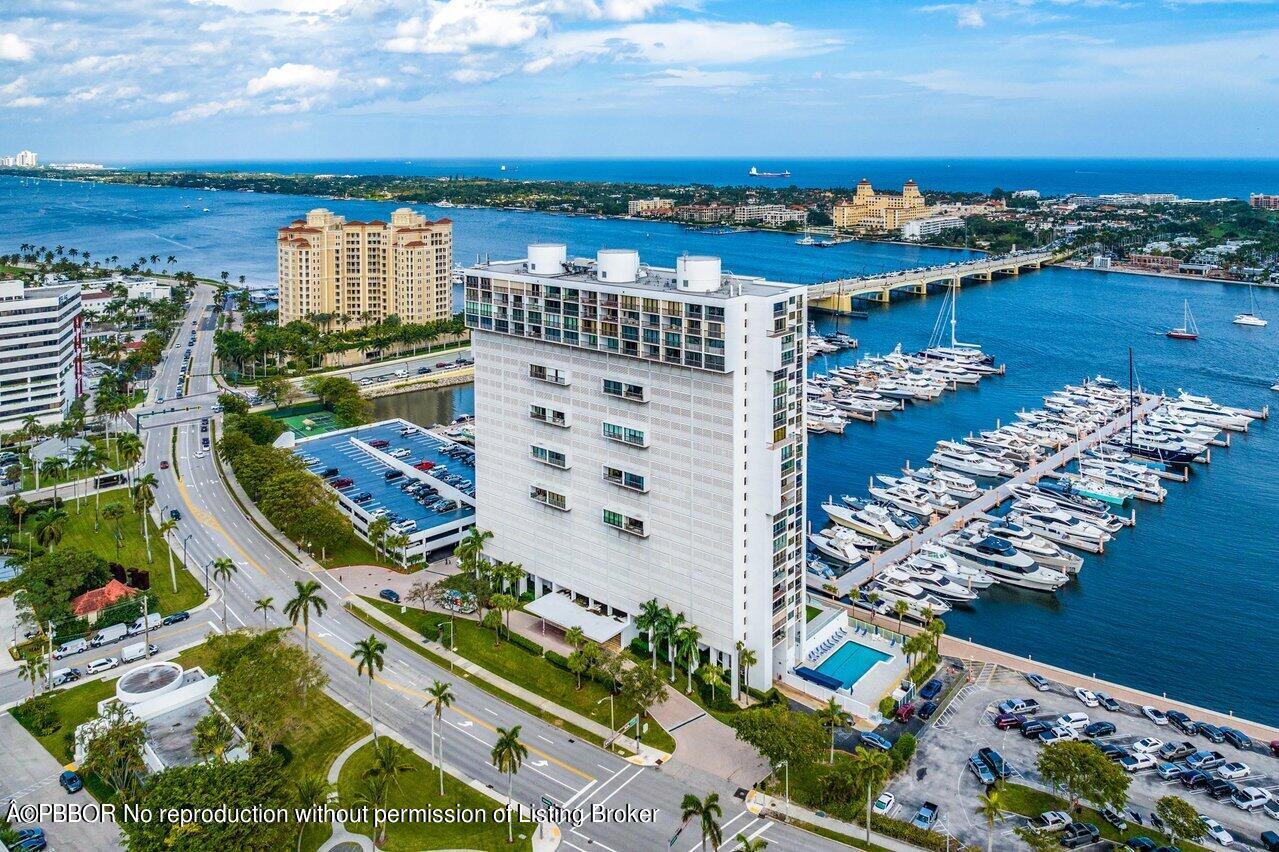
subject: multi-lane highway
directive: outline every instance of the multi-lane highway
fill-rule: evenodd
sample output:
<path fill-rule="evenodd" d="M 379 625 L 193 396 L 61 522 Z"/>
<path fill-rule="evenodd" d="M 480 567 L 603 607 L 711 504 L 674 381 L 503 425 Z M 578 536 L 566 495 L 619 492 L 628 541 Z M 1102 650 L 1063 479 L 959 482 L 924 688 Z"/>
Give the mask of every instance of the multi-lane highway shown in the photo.
<path fill-rule="evenodd" d="M 666 848 L 680 826 L 680 803 L 685 793 L 719 792 L 724 809 L 725 849 L 736 848 L 735 835 L 764 836 L 774 850 L 840 848 L 838 844 L 747 812 L 729 782 L 683 766 L 642 767 L 567 735 L 556 727 L 504 703 L 383 636 L 388 645 L 385 668 L 375 682 L 374 699 L 378 728 L 426 753 L 430 748 L 430 714 L 425 708 L 427 687 L 435 680 L 451 681 L 457 702 L 445 713 L 444 738 L 445 763 L 453 773 L 505 791 L 506 779 L 489 764 L 496 728 L 521 725 L 521 738 L 530 755 L 514 780 L 514 798 L 527 805 L 538 805 L 544 796 L 556 804 L 578 808 L 648 808 L 656 813 L 652 822 L 622 818 L 562 826 L 565 848 L 614 852 Z M 349 656 L 355 642 L 370 635 L 370 628 L 342 609 L 341 600 L 349 594 L 333 574 L 304 567 L 244 515 L 222 478 L 212 453 L 201 451 L 200 417 L 219 418 L 212 410 L 218 388 L 210 374 L 214 321 L 208 312 L 212 290 L 198 287 L 183 327 L 161 366 L 153 386 L 169 401 L 142 409 L 139 428 L 148 449 L 142 468 L 159 478 L 156 509 L 178 508 L 182 515 L 174 544 L 188 553 L 188 569 L 203 581 L 204 566 L 217 557 L 228 556 L 239 569 L 225 590 L 229 629 L 262 623 L 253 606 L 259 598 L 273 597 L 278 610 L 294 593 L 294 580 L 318 579 L 329 607 L 311 627 L 311 644 L 330 677 L 329 693 L 345 706 L 365 714 L 368 681 L 358 675 Z M 199 323 L 186 396 L 175 403 L 172 398 L 193 320 Z M 670 848 L 690 852 L 701 844 L 697 827 L 691 824 Z M 215 616 L 198 622 L 207 626 L 221 618 L 221 603 L 205 610 Z M 267 619 L 276 626 L 286 623 L 277 610 Z M 176 458 L 171 458 L 172 429 L 177 428 Z"/>

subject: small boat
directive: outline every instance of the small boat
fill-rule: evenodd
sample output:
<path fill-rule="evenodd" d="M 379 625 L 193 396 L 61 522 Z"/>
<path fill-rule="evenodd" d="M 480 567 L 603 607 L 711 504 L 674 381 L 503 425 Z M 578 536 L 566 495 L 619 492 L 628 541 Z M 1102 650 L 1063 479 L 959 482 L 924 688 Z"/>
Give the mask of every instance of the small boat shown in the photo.
<path fill-rule="evenodd" d="M 1184 300 L 1184 310 L 1183 323 L 1180 327 L 1171 329 L 1166 332 L 1166 337 L 1173 339 L 1184 340 L 1197 340 L 1199 335 L 1197 325 L 1189 309 L 1188 300 Z"/>
<path fill-rule="evenodd" d="M 819 242 L 812 235 L 807 232 L 805 232 L 803 237 L 796 240 L 796 244 L 802 246 L 812 246 L 817 244 Z"/>
<path fill-rule="evenodd" d="M 875 542 L 851 530 L 837 527 L 808 535 L 809 541 L 818 552 L 827 557 L 849 565 L 857 565 L 864 561 L 865 558 L 860 548 L 873 549 L 877 547 Z"/>
<path fill-rule="evenodd" d="M 1239 325 L 1258 327 L 1264 327 L 1268 325 L 1268 321 L 1262 318 L 1258 315 L 1254 288 L 1252 284 L 1249 284 L 1250 305 L 1251 307 L 1250 311 L 1238 314 L 1234 318 L 1233 323 Z"/>

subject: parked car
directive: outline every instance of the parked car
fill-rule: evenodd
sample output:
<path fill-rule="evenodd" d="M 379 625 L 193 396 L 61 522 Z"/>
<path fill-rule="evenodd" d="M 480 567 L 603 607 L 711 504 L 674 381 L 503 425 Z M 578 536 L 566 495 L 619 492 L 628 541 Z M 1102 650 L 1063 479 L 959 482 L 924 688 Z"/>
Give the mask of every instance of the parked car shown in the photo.
<path fill-rule="evenodd" d="M 56 687 L 79 680 L 82 675 L 81 671 L 77 668 L 73 667 L 68 667 L 55 670 L 51 673 L 50 678 L 51 686 Z"/>
<path fill-rule="evenodd" d="M 1096 695 L 1090 690 L 1080 687 L 1076 687 L 1073 691 L 1074 696 L 1087 707 L 1094 708 L 1099 706 L 1100 702 Z"/>
<path fill-rule="evenodd" d="M 1155 707 L 1146 705 L 1141 708 L 1141 713 L 1149 720 L 1155 724 L 1161 726 L 1169 724 L 1167 715 Z"/>
<path fill-rule="evenodd" d="M 1069 814 L 1063 811 L 1046 811 L 1029 820 L 1029 828 L 1039 833 L 1048 833 L 1060 831 L 1066 828 L 1071 822 Z"/>
<path fill-rule="evenodd" d="M 978 750 L 977 754 L 980 758 L 991 770 L 998 779 L 1006 779 L 1012 774 L 1012 770 L 1006 763 L 1000 754 L 992 748 L 988 747 L 984 747 Z"/>
<path fill-rule="evenodd" d="M 73 794 L 83 789 L 83 782 L 79 775 L 74 771 L 66 770 L 61 773 L 59 777 L 59 783 L 68 794 Z"/>
<path fill-rule="evenodd" d="M 1182 771 L 1178 779 L 1182 786 L 1188 789 L 1193 790 L 1201 788 L 1206 786 L 1208 782 L 1212 780 L 1210 775 L 1206 772 L 1196 769 L 1187 769 Z"/>
<path fill-rule="evenodd" d="M 1197 769 L 1205 771 L 1210 770 L 1222 765 L 1226 762 L 1225 756 L 1221 752 L 1215 751 L 1202 750 L 1196 752 L 1188 757 L 1186 761 L 1188 766 L 1193 769 Z"/>
<path fill-rule="evenodd" d="M 1217 773 L 1218 777 L 1229 780 L 1236 780 L 1245 777 L 1250 774 L 1250 769 L 1247 764 L 1239 761 L 1233 761 L 1225 764 L 1218 768 Z"/>
<path fill-rule="evenodd" d="M 919 808 L 911 821 L 911 825 L 917 828 L 930 832 L 938 817 L 939 809 L 937 804 L 925 801 Z"/>
<path fill-rule="evenodd" d="M 188 620 L 190 616 L 189 612 L 185 611 L 180 611 L 166 616 L 162 621 L 162 626 L 167 626 Z"/>
<path fill-rule="evenodd" d="M 860 735 L 860 742 L 870 747 L 884 751 L 889 751 L 892 747 L 892 743 L 884 737 L 874 732 L 867 732 Z"/>
<path fill-rule="evenodd" d="M 1273 797 L 1262 807 L 1262 811 L 1266 816 L 1279 821 L 1279 800 Z"/>
<path fill-rule="evenodd" d="M 1190 741 L 1172 741 L 1164 744 L 1158 751 L 1158 757 L 1163 760 L 1168 761 L 1175 761 L 1180 760 L 1194 753 L 1197 749 Z"/>
<path fill-rule="evenodd" d="M 915 715 L 916 708 L 913 702 L 907 702 L 898 706 L 894 713 L 894 717 L 898 723 L 903 723 L 907 722 Z"/>
<path fill-rule="evenodd" d="M 353 480 L 349 477 L 339 477 L 331 480 L 330 485 L 336 489 L 340 489 L 349 487 L 353 484 Z"/>
<path fill-rule="evenodd" d="M 1088 823 L 1073 822 L 1064 829 L 1059 842 L 1061 846 L 1072 849 L 1090 845 L 1097 842 L 1100 838 L 1100 831 L 1094 824 Z"/>
<path fill-rule="evenodd" d="M 1206 792 L 1214 799 L 1218 800 L 1228 798 L 1233 798 L 1234 794 L 1238 791 L 1238 787 L 1232 782 L 1225 779 L 1217 778 L 1209 781 L 1206 787 Z"/>
<path fill-rule="evenodd" d="M 1214 725 L 1204 722 L 1196 722 L 1196 733 L 1208 739 L 1215 744 L 1220 744 L 1225 742 L 1225 736 L 1221 729 Z"/>
<path fill-rule="evenodd" d="M 1113 723 L 1106 721 L 1097 721 L 1089 724 L 1084 730 L 1085 737 L 1093 738 L 1114 735 L 1117 729 Z"/>
<path fill-rule="evenodd" d="M 1272 831 L 1265 831 L 1260 836 L 1260 841 L 1263 847 L 1270 852 L 1279 852 L 1279 833 Z"/>
<path fill-rule="evenodd" d="M 1170 781 L 1178 779 L 1183 770 L 1177 764 L 1169 762 L 1159 762 L 1156 767 L 1156 771 L 1161 779 Z"/>
<path fill-rule="evenodd" d="M 104 657 L 89 662 L 86 667 L 86 673 L 91 675 L 118 667 L 121 661 L 115 657 Z"/>
<path fill-rule="evenodd" d="M 1249 750 L 1252 746 L 1252 742 L 1250 738 L 1240 730 L 1229 727 L 1221 727 L 1220 730 L 1226 742 L 1228 742 L 1237 749 L 1244 750 Z"/>
<path fill-rule="evenodd" d="M 938 707 L 938 703 L 932 700 L 928 700 L 921 704 L 916 714 L 919 719 L 927 721 L 931 719 Z"/>
<path fill-rule="evenodd" d="M 1133 773 L 1156 767 L 1157 760 L 1149 753 L 1139 753 L 1130 755 L 1120 761 L 1121 767 L 1126 771 Z"/>
<path fill-rule="evenodd" d="M 1040 711 L 1040 705 L 1038 701 L 1032 698 L 1009 698 L 997 705 L 997 710 L 1001 713 L 1010 713 L 1028 715 L 1032 715 Z"/>
<path fill-rule="evenodd" d="M 939 695 L 943 688 L 944 684 L 940 679 L 934 678 L 924 684 L 919 691 L 919 696 L 924 699 L 932 699 Z"/>
<path fill-rule="evenodd" d="M 165 470 L 169 469 L 170 465 L 169 460 L 162 460 L 159 466 L 161 470 Z"/>
<path fill-rule="evenodd" d="M 1156 848 L 1157 844 L 1149 838 L 1143 835 L 1138 835 L 1127 840 L 1125 844 L 1128 848 L 1134 852 L 1153 852 Z"/>
<path fill-rule="evenodd" d="M 1192 736 L 1196 731 L 1196 723 L 1185 714 L 1176 710 L 1168 710 L 1165 714 L 1170 724 L 1181 732 Z"/>
<path fill-rule="evenodd" d="M 1126 831 L 1128 824 L 1123 815 L 1120 811 L 1111 805 L 1107 805 L 1100 811 L 1103 818 L 1120 832 Z"/>
<path fill-rule="evenodd" d="M 1153 754 L 1158 752 L 1164 744 L 1162 741 L 1152 737 L 1145 737 L 1133 743 L 1129 747 L 1134 753 L 1145 754 Z"/>
<path fill-rule="evenodd" d="M 7 848 L 15 852 L 38 852 L 47 848 L 47 840 L 43 829 L 36 827 L 30 827 L 15 831 L 15 841 Z"/>
<path fill-rule="evenodd" d="M 381 449 L 387 447 L 391 443 L 385 439 L 374 439 L 367 442 L 370 447 Z"/>
<path fill-rule="evenodd" d="M 379 597 L 389 602 L 397 604 L 401 602 L 401 597 L 397 592 L 391 589 L 383 589 L 379 591 Z"/>
<path fill-rule="evenodd" d="M 1096 692 L 1095 694 L 1101 706 L 1105 709 L 1112 712 L 1121 712 L 1121 706 L 1114 698 L 1103 692 Z"/>
<path fill-rule="evenodd" d="M 1042 733 L 1050 729 L 1051 725 L 1048 722 L 1040 720 L 1030 720 L 1021 725 L 1020 732 L 1023 737 L 1030 738 L 1036 738 Z"/>
<path fill-rule="evenodd" d="M 981 784 L 988 787 L 995 784 L 998 780 L 990 768 L 981 758 L 978 754 L 972 754 L 967 762 L 967 768 L 976 778 Z"/>
<path fill-rule="evenodd" d="M 894 794 L 886 791 L 879 796 L 874 803 L 872 809 L 875 814 L 884 817 L 888 816 L 892 813 L 896 806 L 896 802 Z"/>
<path fill-rule="evenodd" d="M 1215 820 L 1204 815 L 1200 815 L 1200 819 L 1204 826 L 1206 834 L 1222 846 L 1229 846 L 1233 844 L 1234 840 L 1233 836 L 1219 823 Z"/>
<path fill-rule="evenodd" d="M 1027 717 L 1021 714 L 1009 713 L 1002 713 L 995 717 L 994 726 L 1000 730 L 1007 730 L 1020 728 L 1027 721 Z"/>
<path fill-rule="evenodd" d="M 1087 727 L 1091 720 L 1087 714 L 1079 712 L 1064 713 L 1054 721 L 1054 725 L 1079 731 Z"/>
<path fill-rule="evenodd" d="M 1047 691 L 1051 688 L 1048 680 L 1042 676 L 1036 673 L 1026 673 L 1025 678 L 1029 684 L 1039 691 Z"/>
<path fill-rule="evenodd" d="M 1113 762 L 1118 762 L 1129 756 L 1130 753 L 1123 747 L 1113 743 L 1101 742 L 1103 743 L 1095 743 L 1096 747 L 1100 750 L 1103 755 Z"/>
<path fill-rule="evenodd" d="M 1040 733 L 1038 737 L 1039 742 L 1045 745 L 1060 741 L 1078 739 L 1080 735 L 1074 729 L 1064 726 L 1058 725 Z"/>

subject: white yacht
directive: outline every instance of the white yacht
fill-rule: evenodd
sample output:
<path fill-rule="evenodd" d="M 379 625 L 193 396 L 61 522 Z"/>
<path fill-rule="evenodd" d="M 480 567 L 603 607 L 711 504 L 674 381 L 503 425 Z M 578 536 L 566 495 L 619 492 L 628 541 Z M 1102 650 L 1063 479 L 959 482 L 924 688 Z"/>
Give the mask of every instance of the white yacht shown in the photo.
<path fill-rule="evenodd" d="M 949 601 L 969 603 L 977 599 L 977 593 L 951 580 L 943 573 L 925 564 L 906 560 L 897 565 L 889 567 L 878 576 L 882 578 L 894 577 L 913 582 L 925 591 Z"/>
<path fill-rule="evenodd" d="M 1108 464 L 1099 460 L 1081 459 L 1079 465 L 1081 474 L 1085 477 L 1099 479 L 1106 484 L 1131 494 L 1136 498 L 1153 502 L 1163 502 L 1168 492 L 1159 483 L 1157 475 L 1148 469 L 1132 469 L 1139 466 L 1131 466 L 1123 464 Z"/>
<path fill-rule="evenodd" d="M 833 522 L 863 533 L 886 543 L 893 544 L 905 538 L 907 534 L 893 521 L 890 514 L 882 506 L 868 505 L 855 511 L 832 502 L 822 504 L 822 508 Z"/>
<path fill-rule="evenodd" d="M 912 479 L 880 475 L 876 477 L 886 487 L 870 486 L 868 489 L 871 495 L 882 501 L 896 506 L 915 515 L 926 518 L 936 513 L 949 514 L 959 507 L 958 502 L 948 494 L 943 485 L 922 483 Z"/>
<path fill-rule="evenodd" d="M 1215 403 L 1205 397 L 1195 396 L 1182 391 L 1177 399 L 1169 403 L 1168 408 L 1169 412 L 1178 418 L 1195 423 L 1200 423 L 1238 431 L 1246 431 L 1251 421 L 1249 417 L 1241 412 Z"/>
<path fill-rule="evenodd" d="M 938 542 L 951 552 L 959 563 L 977 568 L 1008 584 L 1033 590 L 1052 592 L 1066 584 L 1069 579 L 1065 573 L 1042 566 L 1004 539 L 992 536 L 985 536 L 966 531 L 958 531 L 943 536 Z"/>
<path fill-rule="evenodd" d="M 947 578 L 967 588 L 980 590 L 988 588 L 995 583 L 997 579 L 980 569 L 959 563 L 947 549 L 935 543 L 930 542 L 925 544 L 908 558 L 907 560 L 926 565 L 945 574 Z"/>
<path fill-rule="evenodd" d="M 959 473 L 941 468 L 927 467 L 915 469 L 907 467 L 902 469 L 905 475 L 924 483 L 936 482 L 942 485 L 950 495 L 961 500 L 969 501 L 978 498 L 982 493 L 982 489 L 978 487 L 976 481 Z"/>
<path fill-rule="evenodd" d="M 818 552 L 828 557 L 850 565 L 858 565 L 866 559 L 861 549 L 874 550 L 877 546 L 875 541 L 859 534 L 850 529 L 837 527 L 810 534 L 807 538 Z"/>
<path fill-rule="evenodd" d="M 1009 519 L 1020 526 L 1057 543 L 1094 553 L 1102 553 L 1106 544 L 1111 538 L 1110 533 L 1057 509 L 1046 511 L 1023 511 L 1014 509 L 1009 515 Z"/>
<path fill-rule="evenodd" d="M 893 614 L 897 601 L 903 601 L 907 604 L 908 615 L 918 620 L 925 620 L 928 614 L 938 616 L 950 611 L 951 607 L 939 597 L 926 591 L 903 574 L 892 575 L 888 572 L 884 572 L 862 587 L 862 595 L 868 597 L 872 593 L 877 593 L 880 605 L 884 614 Z"/>
<path fill-rule="evenodd" d="M 977 476 L 992 477 L 1012 477 L 1016 472 L 1014 466 L 1009 463 L 983 456 L 968 448 L 949 442 L 940 442 L 935 450 L 928 458 L 930 463 Z"/>
<path fill-rule="evenodd" d="M 991 521 L 977 521 L 970 526 L 976 533 L 1000 537 L 1009 541 L 1041 565 L 1071 574 L 1078 573 L 1083 563 L 1082 557 L 1073 552 L 1066 550 L 1056 543 L 1033 533 L 1007 518 L 998 518 Z"/>

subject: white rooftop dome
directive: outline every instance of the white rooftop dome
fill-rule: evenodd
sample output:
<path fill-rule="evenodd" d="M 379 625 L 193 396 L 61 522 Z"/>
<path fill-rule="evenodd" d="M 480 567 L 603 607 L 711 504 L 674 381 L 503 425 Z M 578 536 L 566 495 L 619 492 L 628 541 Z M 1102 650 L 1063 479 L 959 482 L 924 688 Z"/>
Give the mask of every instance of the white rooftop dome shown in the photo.
<path fill-rule="evenodd" d="M 721 258 L 712 256 L 679 256 L 677 260 L 677 290 L 692 292 L 713 292 L 721 287 Z"/>
<path fill-rule="evenodd" d="M 567 249 L 564 243 L 539 243 L 528 245 L 528 266 L 531 273 L 541 275 L 556 275 L 563 274 L 564 270 L 563 265 L 567 259 Z"/>
<path fill-rule="evenodd" d="M 608 283 L 621 284 L 635 283 L 638 277 L 639 267 L 639 256 L 638 251 L 631 249 L 600 249 L 597 255 L 596 271 L 598 280 Z"/>

